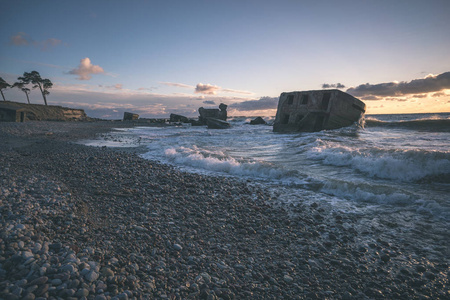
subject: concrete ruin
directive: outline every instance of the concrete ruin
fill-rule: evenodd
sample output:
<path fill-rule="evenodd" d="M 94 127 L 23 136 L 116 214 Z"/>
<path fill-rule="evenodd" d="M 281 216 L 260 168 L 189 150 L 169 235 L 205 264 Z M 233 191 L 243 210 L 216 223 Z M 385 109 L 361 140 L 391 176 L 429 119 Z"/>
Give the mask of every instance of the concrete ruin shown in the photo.
<path fill-rule="evenodd" d="M 31 104 L 17 102 L 5 101 L 0 103 L 0 121 L 13 122 L 38 121 L 83 121 L 89 119 L 83 109 L 74 109 L 65 107 L 49 105 Z"/>
<path fill-rule="evenodd" d="M 273 132 L 300 132 L 298 131 L 310 132 L 335 129 L 352 125 L 360 119 L 364 115 L 366 107 L 365 103 L 354 97 L 346 93 L 339 90 L 314 90 L 312 91 L 305 91 L 285 92 L 280 95 L 276 117 L 273 128 Z"/>
<path fill-rule="evenodd" d="M 200 107 L 198 111 L 199 111 L 200 116 L 199 117 L 199 122 L 204 125 L 207 125 L 207 119 L 210 118 L 217 119 L 225 121 L 227 120 L 227 105 L 226 105 L 222 103 L 219 105 L 219 109 L 206 109 L 202 107 Z"/>
<path fill-rule="evenodd" d="M 126 112 L 124 112 L 123 122 L 124 121 L 131 121 L 139 119 L 139 115 L 134 113 Z"/>
<path fill-rule="evenodd" d="M 5 105 L 1 103 L 0 104 L 0 121 L 7 122 L 24 122 L 26 119 L 26 109 L 18 106 L 12 105 Z"/>

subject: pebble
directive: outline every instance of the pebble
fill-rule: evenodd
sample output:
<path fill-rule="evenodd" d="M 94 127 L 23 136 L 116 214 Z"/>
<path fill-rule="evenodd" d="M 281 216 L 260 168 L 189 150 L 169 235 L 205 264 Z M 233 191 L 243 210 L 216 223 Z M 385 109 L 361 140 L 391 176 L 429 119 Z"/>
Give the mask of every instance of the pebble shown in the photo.
<path fill-rule="evenodd" d="M 261 186 L 245 181 L 182 172 L 171 167 L 144 160 L 137 155 L 114 150 L 91 148 L 59 141 L 61 129 L 86 126 L 82 124 L 23 123 L 20 132 L 37 132 L 41 126 L 56 126 L 51 140 L 33 133 L 34 140 L 28 147 L 14 150 L 0 145 L 0 204 L 1 221 L 0 244 L 0 299 L 157 299 L 161 298 L 180 299 L 196 298 L 209 299 L 260 299 L 325 298 L 359 299 L 384 298 L 388 299 L 411 298 L 447 299 L 450 295 L 443 287 L 448 285 L 448 261 L 436 251 L 432 256 L 424 248 L 414 253 L 414 239 L 401 233 L 392 237 L 385 230 L 399 230 L 380 226 L 383 222 L 366 224 L 371 216 L 328 212 L 327 205 L 315 199 L 311 205 L 301 202 L 291 206 L 278 205 L 276 196 Z M 4 137 L 3 128 L 19 124 L 0 124 L 0 138 Z M 76 129 L 73 134 L 82 135 L 87 131 Z M 430 249 L 444 249 L 442 242 L 440 248 L 430 245 Z"/>
<path fill-rule="evenodd" d="M 176 251 L 180 251 L 184 248 L 182 246 L 178 244 L 174 244 L 173 247 Z"/>

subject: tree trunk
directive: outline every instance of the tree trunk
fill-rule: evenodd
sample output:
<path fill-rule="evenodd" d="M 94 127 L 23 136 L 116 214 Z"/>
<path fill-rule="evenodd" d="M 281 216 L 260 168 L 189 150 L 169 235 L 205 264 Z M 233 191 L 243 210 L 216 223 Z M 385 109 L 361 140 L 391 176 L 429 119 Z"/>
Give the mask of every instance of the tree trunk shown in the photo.
<path fill-rule="evenodd" d="M 26 93 L 28 104 L 32 104 L 30 102 L 28 93 Z"/>
<path fill-rule="evenodd" d="M 39 87 L 44 100 L 45 105 L 47 106 L 47 101 L 44 93 L 40 83 L 38 85 Z"/>
<path fill-rule="evenodd" d="M 6 100 L 2 91 L 0 89 L 0 92 L 2 96 L 4 101 L 6 101 Z"/>

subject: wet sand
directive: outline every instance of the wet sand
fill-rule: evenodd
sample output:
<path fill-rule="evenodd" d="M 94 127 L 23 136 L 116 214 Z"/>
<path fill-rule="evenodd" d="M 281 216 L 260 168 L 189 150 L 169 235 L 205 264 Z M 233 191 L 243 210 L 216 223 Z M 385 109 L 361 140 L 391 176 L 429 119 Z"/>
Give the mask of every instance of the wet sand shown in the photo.
<path fill-rule="evenodd" d="M 444 247 L 438 252 L 420 251 L 413 247 L 414 240 L 408 235 L 394 237 L 384 234 L 383 229 L 395 226 L 395 220 L 376 228 L 360 226 L 370 222 L 352 214 L 337 214 L 326 209 L 319 203 L 285 206 L 263 187 L 252 182 L 225 177 L 214 177 L 187 173 L 139 157 L 139 148 L 121 149 L 88 147 L 70 142 L 93 137 L 117 127 L 130 127 L 132 123 L 110 122 L 77 123 L 59 122 L 30 122 L 26 123 L 0 123 L 0 297 L 7 299 L 129 299 L 401 299 L 444 299 L 450 297 L 448 286 L 448 249 L 443 241 L 436 241 Z"/>

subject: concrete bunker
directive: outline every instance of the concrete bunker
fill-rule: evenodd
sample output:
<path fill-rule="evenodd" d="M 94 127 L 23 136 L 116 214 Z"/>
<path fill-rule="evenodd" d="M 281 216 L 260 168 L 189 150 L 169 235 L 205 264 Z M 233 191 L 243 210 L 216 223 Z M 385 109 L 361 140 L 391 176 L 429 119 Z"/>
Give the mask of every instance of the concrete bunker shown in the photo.
<path fill-rule="evenodd" d="M 362 101 L 346 93 L 339 90 L 314 90 L 310 91 L 297 91 L 280 94 L 276 118 L 274 123 L 273 132 L 292 132 L 303 131 L 310 132 L 331 129 L 335 129 L 348 126 L 358 121 L 364 115 L 366 106 Z"/>

